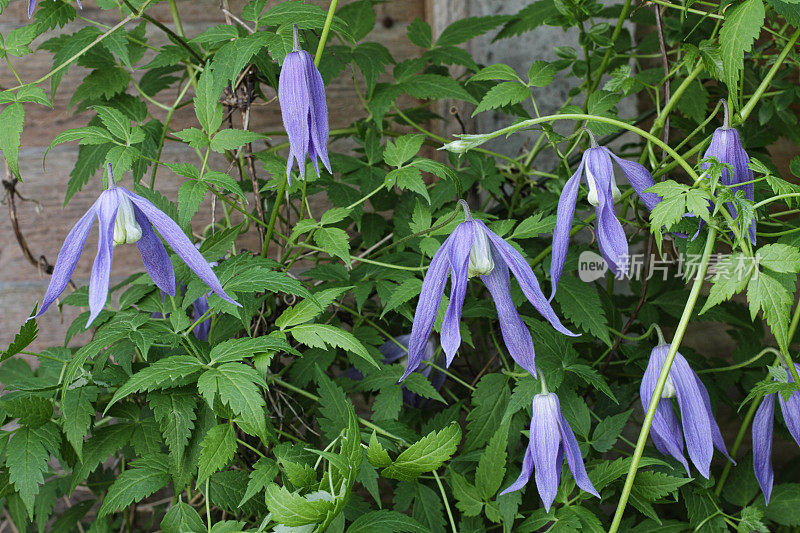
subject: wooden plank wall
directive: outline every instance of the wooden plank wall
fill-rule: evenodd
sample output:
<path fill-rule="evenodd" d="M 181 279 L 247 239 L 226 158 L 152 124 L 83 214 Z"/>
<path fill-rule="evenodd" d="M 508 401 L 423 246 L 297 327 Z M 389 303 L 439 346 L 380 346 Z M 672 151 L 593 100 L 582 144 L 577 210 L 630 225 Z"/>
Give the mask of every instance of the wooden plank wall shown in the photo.
<path fill-rule="evenodd" d="M 27 114 L 20 155 L 20 165 L 23 181 L 16 190 L 29 201 L 17 200 L 17 211 L 22 231 L 34 256 L 44 255 L 50 263 L 54 262 L 63 239 L 74 223 L 95 199 L 99 189 L 99 180 L 92 181 L 62 209 L 68 176 L 77 157 L 77 147 L 70 144 L 58 146 L 48 154 L 46 170 L 41 166 L 45 150 L 56 134 L 68 128 L 83 126 L 90 119 L 91 113 L 74 114 L 68 106 L 70 98 L 87 73 L 86 69 L 73 65 L 61 84 L 53 109 L 31 105 L 26 107 Z M 26 260 L 14 236 L 7 209 L 7 202 L 2 202 L 0 220 L 0 350 L 8 344 L 36 302 L 41 300 L 49 280 Z M 425 0 L 402 0 L 377 5 L 378 23 L 368 39 L 382 42 L 400 60 L 420 53 L 405 38 L 406 26 L 417 17 L 426 18 Z M 327 91 L 331 128 L 348 126 L 352 118 L 363 115 L 349 75 L 344 73 Z M 211 26 L 226 22 L 218 0 L 177 0 L 186 36 L 193 37 Z M 32 350 L 63 343 L 65 330 L 76 314 L 73 309 L 62 317 L 55 306 L 39 320 L 40 335 Z M 43 52 L 14 60 L 15 69 L 23 81 L 35 80 L 47 73 L 52 63 L 51 53 Z M 122 246 L 115 249 L 112 283 L 130 274 L 143 270 L 136 246 Z M 251 129 L 257 131 L 281 130 L 282 126 L 277 104 L 252 108 Z M 26 1 L 13 0 L 0 19 L 0 33 L 5 33 L 27 22 Z M 93 232 L 73 278 L 79 285 L 87 282 L 96 247 L 96 232 Z M 162 169 L 159 173 L 158 189 L 174 201 L 181 179 Z M 83 16 L 108 24 L 115 24 L 114 11 L 100 11 L 91 0 L 84 0 Z M 177 129 L 197 125 L 192 109 L 187 108 L 174 114 L 171 127 Z M 147 13 L 174 30 L 167 3 L 162 1 Z M 194 160 L 194 153 L 168 144 L 165 150 L 166 160 Z M 0 87 L 14 86 L 17 82 L 4 62 L 0 67 Z M 196 229 L 202 228 L 211 217 L 210 203 L 201 209 Z M 148 36 L 152 43 L 166 43 L 163 33 L 153 27 Z M 244 0 L 230 0 L 230 10 L 240 14 Z M 170 104 L 176 95 L 167 90 L 156 97 Z M 85 23 L 77 20 L 65 29 L 71 32 L 78 30 Z M 153 114 L 163 122 L 166 112 L 153 107 Z M 214 161 L 214 169 L 227 170 L 225 161 Z M 327 6 L 327 1 L 315 0 L 321 6 Z M 86 342 L 79 337 L 75 342 Z M 341 6 L 350 0 L 341 0 Z"/>

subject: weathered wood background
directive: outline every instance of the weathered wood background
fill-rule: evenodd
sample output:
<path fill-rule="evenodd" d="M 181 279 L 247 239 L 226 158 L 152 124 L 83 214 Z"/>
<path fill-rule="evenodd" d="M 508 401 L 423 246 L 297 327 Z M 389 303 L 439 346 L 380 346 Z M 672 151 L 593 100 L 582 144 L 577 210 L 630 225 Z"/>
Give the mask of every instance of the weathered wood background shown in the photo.
<path fill-rule="evenodd" d="M 46 148 L 58 132 L 74 127 L 84 126 L 91 116 L 91 112 L 75 114 L 68 104 L 74 92 L 89 71 L 73 64 L 59 88 L 53 109 L 28 104 L 19 163 L 24 181 L 17 186 L 18 193 L 29 201 L 16 198 L 17 213 L 22 231 L 34 256 L 43 255 L 53 265 L 64 238 L 74 223 L 95 199 L 98 192 L 97 181 L 91 182 L 63 208 L 63 199 L 70 173 L 77 157 L 77 145 L 70 143 L 55 148 L 48 155 L 45 170 L 42 163 Z M 41 301 L 49 279 L 26 260 L 14 235 L 5 201 L 0 218 L 0 347 L 8 344 L 37 301 Z M 377 23 L 368 39 L 381 42 L 401 61 L 420 52 L 405 37 L 407 25 L 417 17 L 430 19 L 425 0 L 405 0 L 376 5 Z M 191 38 L 211 26 L 226 22 L 219 0 L 178 0 L 178 7 L 186 36 Z M 342 75 L 327 91 L 331 128 L 348 126 L 353 118 L 363 114 L 349 75 Z M 74 308 L 66 308 L 63 317 L 55 305 L 39 320 L 40 334 L 32 350 L 63 343 L 65 330 L 77 313 Z M 14 61 L 15 69 L 24 82 L 35 80 L 48 73 L 52 63 L 52 54 L 43 51 Z M 123 246 L 115 248 L 112 282 L 143 269 L 137 247 Z M 253 108 L 250 128 L 255 131 L 282 130 L 279 107 L 274 103 Z M 27 22 L 26 1 L 14 0 L 0 18 L 0 33 L 5 33 Z M 96 247 L 97 232 L 93 230 L 73 279 L 78 285 L 87 283 Z M 172 200 L 176 200 L 181 179 L 162 167 L 158 172 L 158 189 Z M 84 0 L 81 14 L 91 19 L 108 24 L 116 23 L 115 12 L 96 9 L 94 2 Z M 170 127 L 176 130 L 197 125 L 192 108 L 188 106 L 174 114 Z M 168 142 L 164 151 L 166 161 L 193 160 L 196 155 Z M 174 25 L 166 2 L 161 2 L 147 12 L 174 31 Z M 10 70 L 4 62 L 0 68 L 0 88 L 18 85 Z M 195 229 L 201 229 L 211 219 L 211 205 L 208 201 L 201 209 Z M 166 43 L 165 34 L 149 25 L 149 42 L 156 44 Z M 155 97 L 170 105 L 177 95 L 176 89 L 162 92 Z M 229 5 L 231 12 L 238 14 L 245 2 L 241 0 L 230 0 Z M 86 23 L 77 20 L 64 30 L 74 32 Z M 167 111 L 152 107 L 153 115 L 163 121 Z M 215 169 L 227 170 L 227 162 L 217 160 Z M 328 2 L 316 1 L 324 7 Z"/>

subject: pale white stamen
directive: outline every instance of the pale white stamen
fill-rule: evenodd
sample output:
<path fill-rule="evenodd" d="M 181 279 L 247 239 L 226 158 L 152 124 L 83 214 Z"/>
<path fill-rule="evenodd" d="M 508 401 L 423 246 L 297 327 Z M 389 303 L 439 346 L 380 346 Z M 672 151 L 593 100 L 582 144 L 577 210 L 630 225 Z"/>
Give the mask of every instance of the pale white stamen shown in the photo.
<path fill-rule="evenodd" d="M 142 230 L 135 217 L 132 203 L 128 197 L 120 194 L 121 198 L 115 222 L 113 241 L 114 245 L 129 244 L 135 243 L 142 237 Z"/>
<path fill-rule="evenodd" d="M 596 207 L 599 203 L 598 192 L 598 183 L 596 178 L 587 165 L 586 172 L 586 178 L 589 190 L 587 201 L 592 205 Z M 612 200 L 615 202 L 619 201 L 621 197 L 621 192 L 616 183 L 612 173 L 610 185 L 612 193 Z"/>
<path fill-rule="evenodd" d="M 661 398 L 674 398 L 676 395 L 676 390 L 672 378 L 668 375 L 666 382 L 662 391 Z"/>
<path fill-rule="evenodd" d="M 470 277 L 489 274 L 494 269 L 494 263 L 488 238 L 482 228 L 473 222 L 474 235 L 472 247 L 470 251 L 468 266 L 468 276 Z"/>

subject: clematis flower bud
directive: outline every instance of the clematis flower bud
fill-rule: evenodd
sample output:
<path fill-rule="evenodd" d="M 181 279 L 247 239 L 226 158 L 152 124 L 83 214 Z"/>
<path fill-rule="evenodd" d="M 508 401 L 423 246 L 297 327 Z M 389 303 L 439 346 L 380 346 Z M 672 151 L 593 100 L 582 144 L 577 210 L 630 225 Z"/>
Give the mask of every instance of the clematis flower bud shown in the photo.
<path fill-rule="evenodd" d="M 468 277 L 480 276 L 488 274 L 494 269 L 494 263 L 488 238 L 483 230 L 476 225 L 474 228 L 474 235 L 472 247 L 470 251 L 468 267 Z"/>

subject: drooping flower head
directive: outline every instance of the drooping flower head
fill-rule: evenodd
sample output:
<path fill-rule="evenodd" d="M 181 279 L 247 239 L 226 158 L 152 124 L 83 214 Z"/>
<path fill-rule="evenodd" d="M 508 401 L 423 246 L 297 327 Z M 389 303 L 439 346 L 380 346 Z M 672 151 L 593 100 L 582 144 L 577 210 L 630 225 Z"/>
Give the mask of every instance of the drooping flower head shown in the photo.
<path fill-rule="evenodd" d="M 225 293 L 218 279 L 205 259 L 177 224 L 168 216 L 146 199 L 120 186 L 115 186 L 109 163 L 109 186 L 70 231 L 65 239 L 54 266 L 52 277 L 40 309 L 36 316 L 41 316 L 65 289 L 75 269 L 95 219 L 99 221 L 99 234 L 98 249 L 91 273 L 89 285 L 89 299 L 90 315 L 86 328 L 91 324 L 103 308 L 107 299 L 114 245 L 137 243 L 145 267 L 156 286 L 167 294 L 175 295 L 175 282 L 174 271 L 166 250 L 155 232 L 154 228 L 191 270 L 216 294 L 235 305 L 239 305 Z"/>
<path fill-rule="evenodd" d="M 774 477 L 771 458 L 772 452 L 772 445 L 774 405 L 776 395 L 780 405 L 782 414 L 787 427 L 795 441 L 800 447 L 800 393 L 794 391 L 787 401 L 782 395 L 773 393 L 765 395 L 753 419 L 752 428 L 753 461 L 755 474 L 764 495 L 767 505 L 772 491 Z M 795 383 L 790 373 L 788 377 L 790 383 Z M 795 364 L 795 368 L 800 372 L 800 365 Z"/>
<path fill-rule="evenodd" d="M 559 488 L 563 460 L 565 456 L 576 484 L 585 491 L 599 498 L 599 495 L 588 477 L 577 441 L 571 428 L 561 412 L 559 399 L 555 393 L 548 393 L 543 382 L 543 392 L 533 398 L 529 442 L 524 458 L 520 475 L 514 483 L 503 491 L 501 495 L 519 490 L 526 485 L 533 473 L 539 494 L 544 504 L 545 509 L 548 513 Z"/>
<path fill-rule="evenodd" d="M 652 210 L 661 199 L 657 194 L 643 192 L 655 183 L 648 171 L 640 164 L 619 158 L 604 146 L 599 146 L 589 132 L 592 146 L 584 152 L 578 169 L 566 183 L 559 199 L 556 224 L 554 229 L 550 271 L 552 283 L 551 300 L 555 294 L 565 261 L 579 188 L 583 177 L 589 189 L 588 200 L 595 207 L 597 240 L 601 254 L 611 270 L 616 275 L 624 275 L 628 269 L 628 245 L 623 228 L 614 211 L 614 203 L 620 198 L 621 194 L 616 184 L 612 164 L 612 158 L 621 169 L 626 178 L 648 209 Z"/>
<path fill-rule="evenodd" d="M 327 110 L 323 80 L 310 54 L 300 48 L 297 24 L 294 28 L 294 44 L 293 51 L 287 54 L 284 60 L 279 78 L 278 96 L 284 125 L 290 144 L 290 153 L 287 164 L 287 180 L 289 180 L 294 161 L 298 162 L 301 179 L 305 179 L 305 156 L 309 156 L 319 176 L 318 156 L 329 173 L 331 169 L 327 151 L 327 144 L 329 132 Z"/>
<path fill-rule="evenodd" d="M 461 343 L 460 325 L 461 315 L 468 279 L 474 276 L 480 276 L 494 300 L 504 341 L 512 358 L 522 367 L 536 376 L 533 342 L 529 330 L 522 320 L 511 298 L 509 270 L 513 273 L 526 297 L 542 316 L 557 330 L 567 335 L 575 335 L 563 326 L 541 290 L 532 269 L 519 252 L 503 239 L 488 228 L 482 221 L 473 219 L 465 201 L 459 200 L 465 212 L 465 221 L 457 226 L 433 257 L 425 276 L 415 314 L 409 344 L 408 366 L 401 380 L 415 370 L 422 360 L 427 342 L 437 315 L 448 277 L 451 279 L 451 293 L 441 330 L 440 343 L 446 355 L 446 367 L 450 364 Z"/>
<path fill-rule="evenodd" d="M 732 173 L 727 167 L 723 167 L 721 178 L 722 183 L 731 187 L 734 192 L 741 190 L 744 191 L 745 198 L 752 201 L 754 197 L 753 171 L 749 167 L 750 159 L 743 147 L 739 133 L 735 128 L 730 127 L 728 107 L 726 100 L 721 100 L 724 110 L 723 126 L 715 130 L 710 144 L 704 155 L 704 159 L 712 157 L 721 163 L 729 166 L 733 169 Z M 754 219 L 748 229 L 749 237 L 752 244 L 756 244 L 756 223 Z M 729 203 L 727 207 L 733 218 L 737 218 L 737 212 L 733 204 Z M 710 163 L 702 163 L 701 167 L 704 171 L 710 167 Z M 740 182 L 745 184 L 739 186 Z"/>
<path fill-rule="evenodd" d="M 28 0 L 28 18 L 30 19 L 32 16 L 34 12 L 36 6 L 37 0 Z M 76 0 L 78 6 L 82 9 L 81 0 Z"/>
<path fill-rule="evenodd" d="M 708 478 L 714 446 L 729 458 L 721 433 L 712 413 L 708 392 L 697 375 L 690 367 L 687 361 L 680 353 L 676 353 L 655 412 L 650 434 L 657 449 L 663 454 L 672 456 L 682 464 L 689 474 L 689 465 L 683 453 L 684 436 L 690 459 L 702 476 Z M 644 411 L 648 410 L 653 393 L 670 348 L 669 344 L 660 344 L 653 349 L 640 386 L 640 397 Z M 677 398 L 681 419 L 680 423 L 673 412 L 671 398 Z"/>

